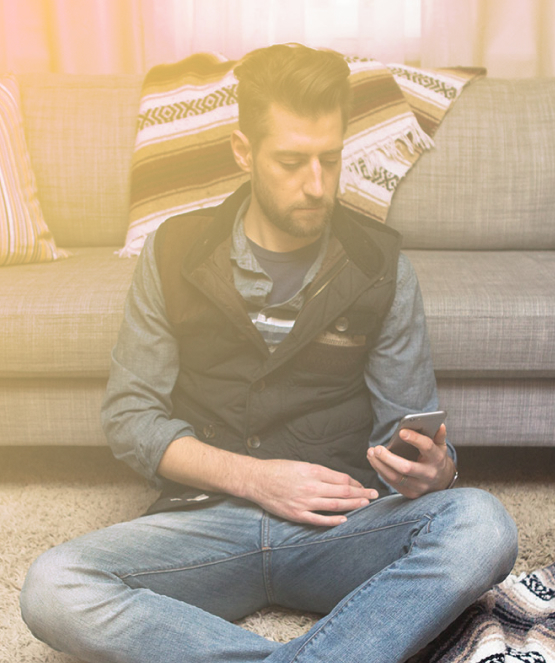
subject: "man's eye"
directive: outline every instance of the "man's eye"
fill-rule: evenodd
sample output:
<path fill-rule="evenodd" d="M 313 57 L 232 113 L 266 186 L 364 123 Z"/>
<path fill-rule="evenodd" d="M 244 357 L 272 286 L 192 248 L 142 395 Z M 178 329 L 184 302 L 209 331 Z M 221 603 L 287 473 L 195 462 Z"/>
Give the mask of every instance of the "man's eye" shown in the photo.
<path fill-rule="evenodd" d="M 289 170 L 293 170 L 301 166 L 301 162 L 281 162 L 281 165 L 285 168 Z"/>
<path fill-rule="evenodd" d="M 336 165 L 340 163 L 340 158 L 335 158 L 331 159 L 326 159 L 321 161 L 322 166 L 327 166 L 331 167 Z"/>

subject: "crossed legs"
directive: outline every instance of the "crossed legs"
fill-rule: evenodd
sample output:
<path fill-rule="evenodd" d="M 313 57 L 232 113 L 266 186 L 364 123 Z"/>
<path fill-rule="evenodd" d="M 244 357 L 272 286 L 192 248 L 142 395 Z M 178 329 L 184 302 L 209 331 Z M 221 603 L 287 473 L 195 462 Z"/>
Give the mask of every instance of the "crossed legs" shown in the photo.
<path fill-rule="evenodd" d="M 250 503 L 233 498 L 204 509 L 158 514 L 101 530 L 61 545 L 42 555 L 31 567 L 21 595 L 22 615 L 35 635 L 52 646 L 86 661 L 138 663 L 243 663 L 249 661 L 280 663 L 329 661 L 379 663 L 403 662 L 442 630 L 473 601 L 510 572 L 516 555 L 516 533 L 514 524 L 500 503 L 486 492 L 470 489 L 435 492 L 412 502 L 398 495 L 384 498 L 350 514 L 347 523 L 335 528 L 310 528 L 275 518 Z M 272 604 L 325 614 L 308 633 L 286 644 L 275 643 L 234 625 L 232 621 Z"/>

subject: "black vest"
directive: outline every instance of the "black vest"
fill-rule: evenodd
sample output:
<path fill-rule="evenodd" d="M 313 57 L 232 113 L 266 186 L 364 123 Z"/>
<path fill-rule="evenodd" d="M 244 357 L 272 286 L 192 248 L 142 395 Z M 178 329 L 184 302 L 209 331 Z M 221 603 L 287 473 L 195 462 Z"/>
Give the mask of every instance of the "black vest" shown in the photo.
<path fill-rule="evenodd" d="M 337 205 L 332 220 L 332 234 L 322 267 L 307 291 L 305 303 L 290 333 L 271 353 L 248 315 L 246 305 L 234 285 L 230 253 L 232 229 L 239 208 L 251 188 L 247 183 L 220 206 L 174 217 L 162 224 L 155 237 L 156 257 L 166 304 L 167 315 L 180 346 L 180 371 L 173 394 L 173 416 L 193 424 L 197 438 L 213 446 L 263 459 L 280 458 L 314 462 L 347 473 L 368 487 L 384 489 L 365 457 L 373 419 L 363 372 L 366 358 L 375 343 L 395 295 L 396 273 L 401 239 L 398 232 Z M 184 487 L 168 484 L 167 494 L 183 493 Z"/>

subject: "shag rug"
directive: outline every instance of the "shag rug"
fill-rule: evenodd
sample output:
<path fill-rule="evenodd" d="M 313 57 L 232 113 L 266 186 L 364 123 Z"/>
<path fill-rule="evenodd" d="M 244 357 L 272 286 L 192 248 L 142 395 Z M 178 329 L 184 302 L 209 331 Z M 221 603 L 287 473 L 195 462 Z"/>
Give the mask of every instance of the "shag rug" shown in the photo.
<path fill-rule="evenodd" d="M 39 554 L 52 546 L 90 531 L 141 515 L 156 495 L 144 481 L 114 459 L 106 448 L 0 448 L 0 663 L 79 663 L 73 658 L 53 651 L 33 638 L 21 620 L 18 603 L 18 596 L 28 567 Z M 460 485 L 481 487 L 496 495 L 505 505 L 520 527 L 520 553 L 513 571 L 515 578 L 555 563 L 555 449 L 459 448 Z M 242 626 L 274 640 L 284 642 L 303 633 L 315 623 L 316 616 L 270 608 L 241 621 Z M 506 658 L 493 658 L 497 662 Z"/>

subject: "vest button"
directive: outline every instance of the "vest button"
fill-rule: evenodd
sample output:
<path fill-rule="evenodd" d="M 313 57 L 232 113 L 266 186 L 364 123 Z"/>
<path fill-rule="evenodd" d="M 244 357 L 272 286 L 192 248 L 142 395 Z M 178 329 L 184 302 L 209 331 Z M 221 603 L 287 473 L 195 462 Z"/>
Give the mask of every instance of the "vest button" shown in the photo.
<path fill-rule="evenodd" d="M 247 439 L 247 446 L 251 449 L 257 449 L 261 446 L 261 442 L 258 436 L 252 436 Z"/>
<path fill-rule="evenodd" d="M 206 439 L 210 439 L 215 437 L 216 434 L 214 426 L 211 424 L 203 426 L 203 433 Z"/>
<path fill-rule="evenodd" d="M 344 332 L 348 330 L 349 326 L 349 321 L 347 317 L 341 316 L 343 317 L 338 318 L 335 323 L 335 329 L 340 332 Z"/>
<path fill-rule="evenodd" d="M 266 385 L 265 380 L 261 379 L 253 384 L 253 389 L 257 392 L 262 392 L 266 387 Z"/>

